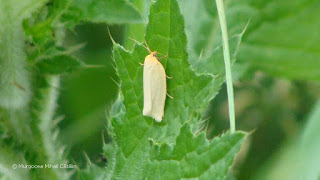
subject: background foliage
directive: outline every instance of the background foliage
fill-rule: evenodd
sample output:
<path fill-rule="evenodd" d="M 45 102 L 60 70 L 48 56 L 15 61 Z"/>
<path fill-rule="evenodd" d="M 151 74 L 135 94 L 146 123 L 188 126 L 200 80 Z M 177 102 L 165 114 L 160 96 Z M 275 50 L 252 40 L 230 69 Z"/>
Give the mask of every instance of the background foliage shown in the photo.
<path fill-rule="evenodd" d="M 220 179 L 318 179 L 320 175 L 319 156 L 319 95 L 320 41 L 319 0 L 279 0 L 225 0 L 232 58 L 235 62 L 232 67 L 234 76 L 237 129 L 249 132 L 249 136 L 240 131 L 235 134 L 228 133 L 227 99 L 224 81 L 224 70 L 220 29 L 214 0 L 159 0 L 154 3 L 149 0 L 22 0 L 0 0 L 0 179 L 97 179 L 101 178 L 136 179 L 168 179 L 189 178 L 208 179 L 213 176 Z M 142 69 L 139 64 L 148 52 L 127 37 L 143 42 L 144 36 L 151 48 L 169 56 L 162 61 L 168 75 L 175 77 L 168 81 L 168 92 L 175 97 L 167 100 L 165 120 L 159 125 L 149 118 L 141 116 L 142 96 Z M 64 163 L 76 163 L 79 168 L 75 171 L 68 169 L 12 169 L 12 164 L 27 164 Z M 109 28 L 116 43 L 111 42 L 108 33 Z"/>

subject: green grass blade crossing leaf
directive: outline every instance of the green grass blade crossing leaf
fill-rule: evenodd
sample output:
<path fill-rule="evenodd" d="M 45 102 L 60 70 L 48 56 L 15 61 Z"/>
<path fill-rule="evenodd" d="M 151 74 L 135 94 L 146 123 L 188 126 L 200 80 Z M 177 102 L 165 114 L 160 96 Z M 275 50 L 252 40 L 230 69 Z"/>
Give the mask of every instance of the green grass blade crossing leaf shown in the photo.
<path fill-rule="evenodd" d="M 236 132 L 235 131 L 235 122 L 234 97 L 233 90 L 232 75 L 231 71 L 230 54 L 229 45 L 228 40 L 229 42 L 228 36 L 227 25 L 226 20 L 224 7 L 223 0 L 216 0 L 220 23 L 222 35 L 224 58 L 226 73 L 227 95 L 228 94 L 229 113 L 230 127 L 232 133 Z"/>

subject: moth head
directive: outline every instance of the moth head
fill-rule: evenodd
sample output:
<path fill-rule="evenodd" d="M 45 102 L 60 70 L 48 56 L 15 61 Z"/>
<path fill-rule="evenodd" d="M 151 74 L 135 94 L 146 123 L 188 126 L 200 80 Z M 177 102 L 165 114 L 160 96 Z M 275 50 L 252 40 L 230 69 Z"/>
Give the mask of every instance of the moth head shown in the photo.
<path fill-rule="evenodd" d="M 152 52 L 151 53 L 152 56 L 157 58 L 157 51 L 154 51 Z"/>

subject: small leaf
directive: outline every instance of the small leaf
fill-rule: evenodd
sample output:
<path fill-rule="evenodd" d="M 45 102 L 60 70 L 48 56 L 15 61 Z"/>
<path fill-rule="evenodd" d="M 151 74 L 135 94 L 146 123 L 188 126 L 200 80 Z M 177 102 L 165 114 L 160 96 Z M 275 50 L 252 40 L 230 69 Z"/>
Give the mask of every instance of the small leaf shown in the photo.
<path fill-rule="evenodd" d="M 37 62 L 37 66 L 41 73 L 48 74 L 53 74 L 55 75 L 73 71 L 81 65 L 79 61 L 74 58 L 70 56 L 64 55 L 58 55 L 60 56 L 55 56 L 51 58 L 41 60 L 38 64 Z"/>
<path fill-rule="evenodd" d="M 64 16 L 64 21 L 74 21 L 75 24 L 81 21 L 100 23 L 116 24 L 131 23 L 137 23 L 142 22 L 142 18 L 140 14 L 128 1 L 124 0 L 73 0 L 69 10 Z"/>
<path fill-rule="evenodd" d="M 244 36 L 238 57 L 239 62 L 243 63 L 247 63 L 257 70 L 262 70 L 272 75 L 293 79 L 320 80 L 320 44 L 319 46 L 320 36 L 319 32 L 320 24 L 320 3 L 316 0 L 299 0 L 293 1 L 287 0 L 279 1 L 275 0 L 267 1 L 253 1 L 249 3 L 247 0 L 241 0 L 238 5 L 248 9 L 256 9 L 258 13 L 253 14 L 247 31 Z"/>
<path fill-rule="evenodd" d="M 216 5 L 214 0 L 200 0 L 196 3 L 192 0 L 179 0 L 179 3 L 182 8 L 182 12 L 185 18 L 186 26 L 186 32 L 188 39 L 188 46 L 189 60 L 191 64 L 197 71 L 210 73 L 214 75 L 219 75 L 224 76 L 225 67 L 224 69 L 222 42 L 221 34 Z M 226 15 L 228 27 L 229 40 L 231 60 L 234 62 L 236 57 L 243 33 L 252 13 L 251 9 L 242 8 L 232 1 L 226 1 Z"/>
<path fill-rule="evenodd" d="M 205 132 L 203 132 L 196 136 L 191 133 L 188 125 L 184 125 L 181 130 L 180 134 L 177 138 L 174 146 L 168 144 L 154 145 L 153 147 L 154 151 L 151 158 L 151 161 L 148 166 L 147 175 L 147 179 L 154 179 L 155 177 L 159 177 L 159 179 L 188 179 L 192 178 L 203 179 L 225 179 L 226 176 L 236 154 L 239 152 L 240 148 L 246 137 L 246 133 L 242 132 L 237 132 L 232 134 L 229 132 L 215 138 L 210 142 L 206 138 Z"/>
<path fill-rule="evenodd" d="M 35 61 L 41 56 L 43 57 L 53 52 L 51 51 L 60 51 L 65 50 L 60 47 L 63 46 L 64 35 L 65 33 L 64 24 L 62 24 L 61 19 L 62 14 L 66 11 L 68 7 L 68 2 L 71 0 L 58 0 L 44 6 L 40 11 L 33 13 L 31 18 L 24 20 L 23 23 L 24 30 L 27 37 L 28 42 L 27 42 L 29 46 L 27 46 L 28 58 L 31 61 Z"/>

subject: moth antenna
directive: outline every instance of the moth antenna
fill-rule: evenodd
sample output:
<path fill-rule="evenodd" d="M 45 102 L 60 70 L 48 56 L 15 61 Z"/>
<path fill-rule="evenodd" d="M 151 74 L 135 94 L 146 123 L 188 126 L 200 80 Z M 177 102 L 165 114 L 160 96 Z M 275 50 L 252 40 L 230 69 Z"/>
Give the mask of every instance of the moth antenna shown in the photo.
<path fill-rule="evenodd" d="M 149 52 L 151 53 L 151 51 L 148 45 L 146 40 L 144 40 L 145 43 Z"/>
<path fill-rule="evenodd" d="M 130 37 L 127 37 L 136 43 L 142 46 L 147 50 L 148 50 L 149 54 L 150 53 L 152 52 L 150 50 L 148 46 L 149 45 L 145 46 L 143 44 L 136 40 Z"/>

